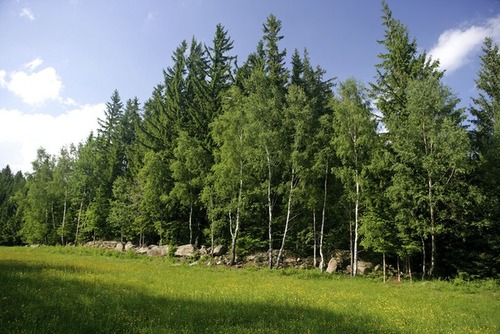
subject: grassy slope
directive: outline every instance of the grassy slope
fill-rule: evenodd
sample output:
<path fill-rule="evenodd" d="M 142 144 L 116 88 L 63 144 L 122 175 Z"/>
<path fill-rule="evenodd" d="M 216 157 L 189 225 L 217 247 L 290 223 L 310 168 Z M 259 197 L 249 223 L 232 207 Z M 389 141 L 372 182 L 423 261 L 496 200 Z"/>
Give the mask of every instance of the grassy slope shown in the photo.
<path fill-rule="evenodd" d="M 497 284 L 477 286 L 469 284 L 459 286 L 444 282 L 403 283 L 398 285 L 377 283 L 364 279 L 348 279 L 335 276 L 322 276 L 284 271 L 255 270 L 174 265 L 167 260 L 102 256 L 83 250 L 64 250 L 60 248 L 0 248 L 0 332 L 5 333 L 255 333 L 495 333 L 500 329 L 500 297 Z"/>

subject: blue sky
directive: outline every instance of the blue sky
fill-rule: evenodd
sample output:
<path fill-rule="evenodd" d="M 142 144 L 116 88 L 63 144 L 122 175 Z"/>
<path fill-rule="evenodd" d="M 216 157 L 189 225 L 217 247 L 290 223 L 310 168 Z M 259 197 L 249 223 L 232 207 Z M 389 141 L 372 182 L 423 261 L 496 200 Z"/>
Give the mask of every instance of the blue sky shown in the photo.
<path fill-rule="evenodd" d="M 50 0 L 46 1 L 0 0 L 0 169 L 9 164 L 13 170 L 30 171 L 38 147 L 42 146 L 55 155 L 63 145 L 81 142 L 97 125 L 97 118 L 102 117 L 105 105 L 115 88 L 124 100 L 137 96 L 142 104 L 150 95 L 154 86 L 162 81 L 162 70 L 172 65 L 171 54 L 184 38 L 189 41 L 192 37 L 207 44 L 211 44 L 217 23 L 223 23 L 234 42 L 233 55 L 237 55 L 241 65 L 262 36 L 262 25 L 269 14 L 275 14 L 282 22 L 283 46 L 291 56 L 294 49 L 308 49 L 312 63 L 319 65 L 327 71 L 326 77 L 337 77 L 340 81 L 352 76 L 367 84 L 374 79 L 377 54 L 384 51 L 376 41 L 383 38 L 384 29 L 381 24 L 381 5 L 379 0 L 321 0 L 309 1 L 287 0 L 167 0 Z M 484 36 L 490 36 L 500 43 L 500 0 L 387 0 L 395 16 L 406 25 L 420 48 L 441 59 L 443 68 L 447 70 L 444 80 L 462 100 L 461 106 L 470 106 L 470 96 L 477 96 L 473 83 L 479 68 L 479 55 Z"/>

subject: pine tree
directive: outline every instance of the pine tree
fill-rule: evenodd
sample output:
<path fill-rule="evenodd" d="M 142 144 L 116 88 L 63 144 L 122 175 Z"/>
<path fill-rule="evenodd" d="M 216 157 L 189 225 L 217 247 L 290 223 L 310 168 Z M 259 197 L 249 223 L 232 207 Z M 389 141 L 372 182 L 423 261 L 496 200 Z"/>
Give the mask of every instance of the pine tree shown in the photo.
<path fill-rule="evenodd" d="M 200 199 L 206 176 L 210 167 L 211 158 L 209 153 L 203 147 L 198 139 L 189 136 L 187 132 L 182 131 L 179 135 L 177 142 L 177 146 L 174 152 L 174 158 L 171 162 L 170 167 L 175 185 L 171 191 L 170 196 L 176 199 L 188 212 L 189 240 L 189 244 L 198 244 L 193 237 L 193 233 L 199 234 L 199 230 L 200 222 L 195 222 L 197 213 L 200 209 Z M 198 226 L 198 231 L 193 230 Z"/>
<path fill-rule="evenodd" d="M 468 228 L 469 240 L 468 248 L 475 248 L 474 252 L 458 255 L 459 259 L 473 258 L 477 265 L 474 269 L 469 265 L 469 261 L 463 261 L 462 270 L 483 276 L 498 274 L 500 270 L 500 266 L 491 264 L 499 262 L 494 260 L 500 251 L 500 139 L 500 47 L 490 38 L 486 38 L 482 47 L 481 66 L 475 83 L 479 91 L 478 97 L 472 98 L 474 104 L 470 109 L 473 119 L 472 121 L 475 127 L 471 132 L 471 139 L 473 146 L 476 168 L 472 182 L 479 187 L 482 199 L 479 201 L 471 221 L 477 222 Z"/>
<path fill-rule="evenodd" d="M 386 52 L 378 55 L 382 62 L 376 65 L 377 71 L 376 83 L 371 84 L 373 98 L 377 101 L 376 106 L 382 115 L 381 122 L 383 127 L 386 132 L 383 137 L 385 141 L 383 146 L 388 154 L 391 177 L 391 184 L 402 182 L 410 177 L 408 173 L 415 171 L 413 166 L 403 161 L 396 148 L 399 142 L 404 143 L 406 139 L 401 133 L 402 129 L 412 115 L 408 103 L 409 83 L 421 80 L 431 79 L 438 82 L 444 73 L 438 71 L 438 62 L 430 60 L 425 53 L 419 54 L 416 39 L 410 39 L 408 29 L 398 20 L 394 18 L 387 3 L 382 0 L 383 13 L 382 18 L 385 29 L 385 37 L 379 43 L 384 46 Z M 393 210 L 399 225 L 400 253 L 406 257 L 417 252 L 420 248 L 419 236 L 420 222 L 413 211 L 414 206 L 410 194 L 407 201 L 398 201 L 396 196 L 391 197 L 391 202 L 394 201 Z"/>
<path fill-rule="evenodd" d="M 496 145 L 495 141 L 500 137 L 500 92 L 498 88 L 500 87 L 500 52 L 498 44 L 494 44 L 491 38 L 486 38 L 483 45 L 481 60 L 481 67 L 476 80 L 476 84 L 480 92 L 478 97 L 471 100 L 476 105 L 469 110 L 474 117 L 473 121 L 475 128 L 472 133 L 474 141 L 473 142 L 476 153 L 484 156 L 484 160 L 490 158 L 489 154 L 493 154 L 494 149 L 490 149 L 491 145 Z"/>
<path fill-rule="evenodd" d="M 393 129 L 398 127 L 399 121 L 407 116 L 406 103 L 407 105 L 406 88 L 410 80 L 428 76 L 441 77 L 442 73 L 437 70 L 438 62 L 432 62 L 425 53 L 418 54 L 417 44 L 415 39 L 410 39 L 408 29 L 398 20 L 393 17 L 392 12 L 385 0 L 382 1 L 383 13 L 382 18 L 385 29 L 385 34 L 384 39 L 378 42 L 385 48 L 386 52 L 378 55 L 382 62 L 376 65 L 377 70 L 376 83 L 371 84 L 373 97 L 377 99 L 377 107 L 383 115 L 383 121 L 386 128 L 390 134 Z"/>
<path fill-rule="evenodd" d="M 186 108 L 186 86 L 187 64 L 186 53 L 189 46 L 185 40 L 176 48 L 172 56 L 173 66 L 164 71 L 165 85 L 165 97 L 164 104 L 165 110 L 160 110 L 165 114 L 161 116 L 167 118 L 162 122 L 170 128 L 167 129 L 174 140 L 176 137 L 176 131 L 187 128 L 188 116 Z M 173 151 L 173 146 L 169 147 L 170 155 Z"/>

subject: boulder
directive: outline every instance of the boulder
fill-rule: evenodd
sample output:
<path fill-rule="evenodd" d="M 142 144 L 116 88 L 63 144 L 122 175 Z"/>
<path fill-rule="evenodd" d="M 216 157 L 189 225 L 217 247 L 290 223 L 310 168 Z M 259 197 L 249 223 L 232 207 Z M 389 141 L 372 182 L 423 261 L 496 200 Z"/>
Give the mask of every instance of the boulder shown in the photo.
<path fill-rule="evenodd" d="M 358 260 L 357 271 L 357 275 L 365 275 L 369 274 L 372 270 L 374 266 L 371 262 L 369 262 Z M 346 272 L 349 274 L 351 273 L 351 265 L 347 266 Z"/>
<path fill-rule="evenodd" d="M 371 272 L 374 266 L 371 262 L 359 261 L 358 262 L 357 269 L 358 267 L 357 273 L 361 275 L 366 275 Z"/>
<path fill-rule="evenodd" d="M 86 247 L 102 248 L 111 250 L 115 249 L 117 245 L 120 242 L 114 241 L 105 241 L 97 240 L 95 241 L 90 241 L 85 244 Z"/>
<path fill-rule="evenodd" d="M 114 249 L 117 251 L 118 251 L 122 252 L 124 248 L 123 244 L 121 243 L 117 243 Z"/>
<path fill-rule="evenodd" d="M 167 256 L 168 252 L 168 248 L 166 247 L 159 246 L 155 246 L 148 249 L 147 254 L 148 256 L 153 257 L 160 257 Z"/>
<path fill-rule="evenodd" d="M 100 246 L 99 247 L 107 249 L 115 249 L 118 243 L 117 241 L 102 241 Z"/>
<path fill-rule="evenodd" d="M 94 241 L 90 241 L 86 243 L 83 245 L 86 247 L 95 247 L 95 243 Z"/>
<path fill-rule="evenodd" d="M 150 250 L 146 247 L 140 247 L 136 249 L 135 252 L 139 254 L 145 254 Z"/>
<path fill-rule="evenodd" d="M 337 271 L 339 264 L 337 258 L 331 258 L 328 264 L 326 271 L 328 273 L 335 273 Z"/>
<path fill-rule="evenodd" d="M 193 256 L 196 250 L 194 246 L 190 244 L 186 244 L 188 245 L 183 245 L 178 247 L 176 250 L 174 255 L 180 257 L 188 257 Z"/>
<path fill-rule="evenodd" d="M 132 242 L 128 241 L 125 245 L 124 247 L 125 251 L 126 251 L 130 250 L 134 248 L 134 244 L 133 246 Z"/>
<path fill-rule="evenodd" d="M 350 257 L 350 253 L 349 251 L 341 250 L 335 250 L 332 255 L 330 260 L 328 263 L 326 271 L 329 273 L 333 273 L 337 272 L 340 268 L 345 268 L 346 263 Z"/>
<path fill-rule="evenodd" d="M 260 253 L 252 254 L 247 256 L 246 259 L 247 262 L 252 262 L 255 264 L 260 264 L 264 263 L 267 259 L 267 254 L 262 252 Z"/>
<path fill-rule="evenodd" d="M 217 245 L 216 247 L 215 245 L 213 252 L 213 256 L 220 256 L 224 255 L 227 251 L 227 248 L 223 245 Z"/>

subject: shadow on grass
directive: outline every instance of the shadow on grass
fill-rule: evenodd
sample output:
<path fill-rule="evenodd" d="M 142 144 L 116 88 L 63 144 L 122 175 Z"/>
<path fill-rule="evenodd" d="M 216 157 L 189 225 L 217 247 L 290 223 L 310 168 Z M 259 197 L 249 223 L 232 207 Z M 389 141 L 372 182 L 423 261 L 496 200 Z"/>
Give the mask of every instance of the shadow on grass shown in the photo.
<path fill-rule="evenodd" d="M 155 295 L 150 292 L 140 291 L 141 284 L 134 285 L 117 282 L 103 284 L 97 275 L 84 269 L 69 265 L 46 265 L 0 260 L 0 328 L 2 333 L 260 333 L 379 333 L 379 324 L 372 319 L 355 311 L 349 314 L 337 314 L 330 311 L 313 308 L 250 302 L 228 302 L 216 296 L 210 300 L 201 298 L 197 300 L 180 298 L 159 293 Z"/>

